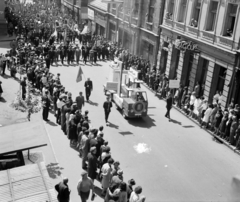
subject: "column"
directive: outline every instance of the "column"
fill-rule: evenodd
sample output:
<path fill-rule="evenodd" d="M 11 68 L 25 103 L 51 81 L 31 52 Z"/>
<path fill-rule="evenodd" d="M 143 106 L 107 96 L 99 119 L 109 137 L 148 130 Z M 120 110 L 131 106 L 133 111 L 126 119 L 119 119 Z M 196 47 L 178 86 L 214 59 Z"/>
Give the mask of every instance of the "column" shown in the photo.
<path fill-rule="evenodd" d="M 185 53 L 184 51 L 180 51 L 179 64 L 178 62 L 177 73 L 177 78 L 181 81 L 182 72 L 184 59 Z"/>
<path fill-rule="evenodd" d="M 171 63 L 172 53 L 172 49 L 173 45 L 170 43 L 169 42 L 168 51 L 168 55 L 167 59 L 166 72 L 165 70 L 166 76 L 169 76 L 170 67 Z"/>
<path fill-rule="evenodd" d="M 164 41 L 163 39 L 163 35 L 161 35 L 161 39 L 160 39 L 158 52 L 157 57 L 157 65 L 156 63 L 157 66 L 156 67 L 158 71 L 160 69 L 160 65 L 161 57 L 162 49 Z"/>
<path fill-rule="evenodd" d="M 204 91 L 204 97 L 207 99 L 209 99 L 209 97 L 211 86 L 213 74 L 215 63 L 216 62 L 210 61 L 209 60 L 208 70 L 205 84 Z"/>
<path fill-rule="evenodd" d="M 225 80 L 223 92 L 222 91 L 223 96 L 223 100 L 221 104 L 222 107 L 226 107 L 228 95 L 229 95 L 229 89 L 228 84 L 230 83 L 233 72 L 234 67 L 232 65 L 228 65 L 227 72 Z"/>
<path fill-rule="evenodd" d="M 197 70 L 198 62 L 199 58 L 199 54 L 196 54 L 195 52 L 193 62 L 190 74 L 190 81 L 189 88 L 190 86 L 190 91 L 193 91 L 195 83 L 195 81 Z"/>

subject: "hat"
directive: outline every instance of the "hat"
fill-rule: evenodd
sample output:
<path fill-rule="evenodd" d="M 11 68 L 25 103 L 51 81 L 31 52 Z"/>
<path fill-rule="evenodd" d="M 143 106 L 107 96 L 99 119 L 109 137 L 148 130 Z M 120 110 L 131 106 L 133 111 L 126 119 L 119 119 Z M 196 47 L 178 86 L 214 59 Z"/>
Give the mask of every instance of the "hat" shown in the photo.
<path fill-rule="evenodd" d="M 117 173 L 119 175 L 123 175 L 123 171 L 122 170 L 118 170 Z"/>
<path fill-rule="evenodd" d="M 91 152 L 97 149 L 95 148 L 97 147 L 91 147 L 90 152 Z"/>
<path fill-rule="evenodd" d="M 85 171 L 82 171 L 81 176 L 83 176 L 89 173 L 86 172 L 88 171 L 83 170 Z"/>
<path fill-rule="evenodd" d="M 128 182 L 129 184 L 133 186 L 137 184 L 136 183 L 134 179 L 130 179 Z"/>

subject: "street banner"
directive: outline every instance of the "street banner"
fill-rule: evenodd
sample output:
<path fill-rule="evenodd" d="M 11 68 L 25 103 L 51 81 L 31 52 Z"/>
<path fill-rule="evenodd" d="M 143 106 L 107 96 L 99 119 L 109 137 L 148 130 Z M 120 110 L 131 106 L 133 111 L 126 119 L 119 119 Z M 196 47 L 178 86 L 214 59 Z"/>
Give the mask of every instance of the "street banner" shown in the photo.
<path fill-rule="evenodd" d="M 123 0 L 102 0 L 103 3 L 115 3 L 113 4 L 118 3 L 123 3 Z"/>
<path fill-rule="evenodd" d="M 180 81 L 178 80 L 169 80 L 169 88 L 179 88 L 180 84 Z"/>
<path fill-rule="evenodd" d="M 83 72 L 81 66 L 79 66 L 78 74 L 76 80 L 77 83 L 81 81 L 82 81 L 82 76 Z"/>

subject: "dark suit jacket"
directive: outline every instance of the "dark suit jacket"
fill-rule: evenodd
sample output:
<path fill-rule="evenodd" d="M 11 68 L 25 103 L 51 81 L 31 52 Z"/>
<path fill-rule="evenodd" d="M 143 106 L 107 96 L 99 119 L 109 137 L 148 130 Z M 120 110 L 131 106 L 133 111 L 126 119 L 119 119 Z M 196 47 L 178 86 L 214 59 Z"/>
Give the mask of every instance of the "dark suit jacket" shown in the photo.
<path fill-rule="evenodd" d="M 171 109 L 173 102 L 173 98 L 172 97 L 168 97 L 166 100 L 167 104 L 166 107 L 167 109 Z"/>
<path fill-rule="evenodd" d="M 90 81 L 86 81 L 84 85 L 84 86 L 86 89 L 87 90 L 92 90 L 93 88 L 93 84 L 91 80 Z"/>
<path fill-rule="evenodd" d="M 57 188 L 56 188 L 58 192 L 58 197 L 57 195 L 59 202 L 67 202 L 69 200 L 70 196 L 70 191 L 67 184 L 65 184 L 62 182 L 60 182 L 57 186 L 59 187 Z"/>

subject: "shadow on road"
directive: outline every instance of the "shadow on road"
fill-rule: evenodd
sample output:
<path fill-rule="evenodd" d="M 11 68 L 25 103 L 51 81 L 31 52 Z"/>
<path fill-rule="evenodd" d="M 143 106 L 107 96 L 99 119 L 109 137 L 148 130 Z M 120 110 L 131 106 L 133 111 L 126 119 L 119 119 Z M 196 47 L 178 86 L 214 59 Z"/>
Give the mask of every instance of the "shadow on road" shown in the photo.
<path fill-rule="evenodd" d="M 136 127 L 146 128 L 150 128 L 154 126 L 156 126 L 156 124 L 154 122 L 156 121 L 149 116 L 147 116 L 143 118 L 133 119 L 127 119 L 128 123 Z"/>
<path fill-rule="evenodd" d="M 118 133 L 124 136 L 128 135 L 132 135 L 134 134 L 129 131 L 124 131 L 126 132 L 120 132 Z"/>
<path fill-rule="evenodd" d="M 95 102 L 89 100 L 88 104 L 89 102 L 89 104 L 94 106 L 98 106 L 99 104 Z"/>
<path fill-rule="evenodd" d="M 194 126 L 190 125 L 186 125 L 188 126 L 181 126 L 184 128 L 194 128 Z"/>
<path fill-rule="evenodd" d="M 182 125 L 182 123 L 178 121 L 173 119 L 169 119 L 169 121 L 175 124 Z"/>
<path fill-rule="evenodd" d="M 107 123 L 109 123 L 109 127 L 117 129 L 119 129 L 119 126 L 114 124 L 110 122 Z"/>
<path fill-rule="evenodd" d="M 51 121 L 47 121 L 46 123 L 52 126 L 57 126 L 59 125 Z"/>
<path fill-rule="evenodd" d="M 62 172 L 60 171 L 64 169 L 64 168 L 58 166 L 58 163 L 51 163 L 47 165 L 46 166 L 50 177 L 54 179 L 61 175 Z"/>

